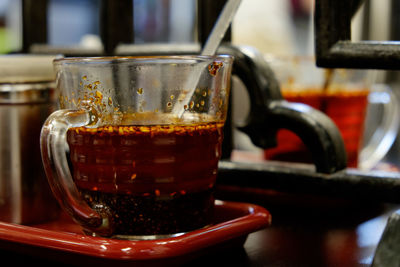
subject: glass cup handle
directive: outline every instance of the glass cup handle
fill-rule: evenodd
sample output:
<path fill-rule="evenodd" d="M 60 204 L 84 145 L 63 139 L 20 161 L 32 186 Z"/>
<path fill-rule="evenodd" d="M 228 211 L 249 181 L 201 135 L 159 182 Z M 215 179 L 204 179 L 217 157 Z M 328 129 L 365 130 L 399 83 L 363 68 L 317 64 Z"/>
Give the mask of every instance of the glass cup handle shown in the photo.
<path fill-rule="evenodd" d="M 400 122 L 397 118 L 399 111 L 399 102 L 396 96 L 388 86 L 383 84 L 377 84 L 372 87 L 368 99 L 369 104 L 380 104 L 383 106 L 383 110 L 380 123 L 368 141 L 366 145 L 364 145 L 359 154 L 358 168 L 362 170 L 370 170 L 385 156 L 393 143 L 397 135 L 400 124 Z"/>
<path fill-rule="evenodd" d="M 66 140 L 66 135 L 68 128 L 82 126 L 90 124 L 91 120 L 89 111 L 81 110 L 71 110 L 65 109 L 53 112 L 48 118 L 42 127 L 40 141 L 41 153 L 45 171 L 49 184 L 54 195 L 62 208 L 69 213 L 70 216 L 82 226 L 90 230 L 96 230 L 96 232 L 106 235 L 111 233 L 112 224 L 106 208 L 99 207 L 96 211 L 90 207 L 81 197 L 73 181 L 69 167 L 65 148 Z"/>

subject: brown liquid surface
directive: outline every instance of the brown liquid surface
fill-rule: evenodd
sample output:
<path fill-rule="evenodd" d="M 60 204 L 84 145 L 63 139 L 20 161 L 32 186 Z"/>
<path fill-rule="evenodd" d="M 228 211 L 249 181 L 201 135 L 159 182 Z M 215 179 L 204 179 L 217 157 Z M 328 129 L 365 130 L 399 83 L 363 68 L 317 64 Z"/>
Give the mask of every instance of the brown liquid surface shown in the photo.
<path fill-rule="evenodd" d="M 343 137 L 348 158 L 348 167 L 357 167 L 358 155 L 359 150 L 362 140 L 364 128 L 364 122 L 366 113 L 368 90 L 352 91 L 338 91 L 325 93 L 309 90 L 311 91 L 300 94 L 298 93 L 284 93 L 285 99 L 291 102 L 295 102 L 304 103 L 322 111 L 332 119 L 339 129 Z M 264 154 L 266 159 L 277 160 L 281 160 L 293 162 L 312 162 L 311 156 L 309 152 L 298 136 L 287 130 L 282 129 L 278 133 L 278 147 L 266 150 Z"/>
<path fill-rule="evenodd" d="M 223 123 L 201 123 L 192 125 L 140 126 L 106 126 L 92 129 L 81 127 L 68 129 L 67 140 L 70 147 L 70 155 L 73 168 L 73 176 L 75 183 L 91 207 L 99 206 L 106 207 L 112 214 L 115 226 L 115 234 L 163 234 L 181 232 L 198 228 L 207 225 L 212 212 L 213 200 L 212 192 L 215 182 L 219 157 L 221 153 L 222 133 Z"/>

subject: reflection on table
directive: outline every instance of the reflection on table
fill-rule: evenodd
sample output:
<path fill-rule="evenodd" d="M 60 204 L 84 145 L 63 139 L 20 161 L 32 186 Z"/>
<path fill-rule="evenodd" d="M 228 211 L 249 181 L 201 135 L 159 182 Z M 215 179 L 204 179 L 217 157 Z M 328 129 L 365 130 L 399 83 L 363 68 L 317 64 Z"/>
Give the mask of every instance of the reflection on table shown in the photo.
<path fill-rule="evenodd" d="M 250 234 L 243 248 L 218 254 L 212 262 L 208 257 L 192 263 L 198 266 L 206 264 L 216 266 L 258 266 L 371 266 L 376 247 L 379 242 L 387 221 L 388 216 L 395 210 L 396 206 L 371 202 L 370 203 L 311 196 L 288 195 L 270 190 L 253 190 L 247 189 L 247 193 L 243 193 L 246 189 L 240 189 L 241 193 L 231 188 L 220 188 L 218 195 L 222 198 L 232 199 L 232 197 L 239 201 L 245 200 L 255 202 L 269 209 L 273 215 L 272 226 L 266 229 Z"/>

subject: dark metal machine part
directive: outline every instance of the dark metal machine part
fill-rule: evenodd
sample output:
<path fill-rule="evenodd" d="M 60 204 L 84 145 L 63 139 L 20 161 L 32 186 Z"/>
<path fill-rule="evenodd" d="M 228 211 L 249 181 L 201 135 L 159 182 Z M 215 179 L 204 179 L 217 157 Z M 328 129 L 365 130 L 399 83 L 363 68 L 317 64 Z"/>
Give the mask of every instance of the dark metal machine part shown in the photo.
<path fill-rule="evenodd" d="M 373 260 L 372 267 L 380 267 L 399 266 L 400 258 L 399 248 L 400 240 L 400 211 L 396 211 L 389 217 L 387 225 L 382 235 L 380 243 L 379 243 Z"/>
<path fill-rule="evenodd" d="M 222 160 L 219 165 L 217 184 L 222 185 L 235 186 L 243 188 L 251 188 L 272 189 L 277 191 L 300 194 L 304 194 L 347 199 L 361 201 L 373 201 L 377 203 L 400 203 L 400 173 L 378 171 L 370 172 L 365 172 L 354 169 L 346 169 L 330 174 L 317 173 L 312 166 L 306 165 L 297 166 L 292 164 L 275 162 L 263 163 L 256 163 L 234 162 Z"/>
<path fill-rule="evenodd" d="M 400 43 L 393 41 L 363 41 L 355 42 L 351 41 L 351 19 L 364 0 L 350 0 L 346 1 L 328 0 L 316 0 L 315 5 L 315 14 L 314 18 L 315 30 L 316 60 L 317 66 L 331 68 L 353 68 L 398 70 L 400 67 Z"/>
<path fill-rule="evenodd" d="M 344 169 L 347 161 L 345 148 L 340 132 L 330 118 L 323 113 L 306 105 L 298 103 L 291 103 L 283 99 L 281 93 L 279 84 L 269 66 L 257 50 L 249 48 L 239 48 L 224 46 L 218 52 L 232 54 L 235 58 L 234 73 L 241 79 L 246 86 L 250 99 L 250 112 L 246 124 L 239 128 L 248 135 L 256 146 L 263 148 L 276 147 L 276 135 L 278 130 L 284 128 L 296 133 L 302 140 L 310 151 L 317 171 L 323 173 L 332 173 Z"/>

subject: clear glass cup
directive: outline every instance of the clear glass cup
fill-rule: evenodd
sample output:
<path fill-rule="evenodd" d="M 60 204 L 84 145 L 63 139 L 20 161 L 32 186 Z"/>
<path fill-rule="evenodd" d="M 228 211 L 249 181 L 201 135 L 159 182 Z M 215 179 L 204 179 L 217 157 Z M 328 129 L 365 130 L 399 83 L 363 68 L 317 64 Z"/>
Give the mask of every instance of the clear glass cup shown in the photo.
<path fill-rule="evenodd" d="M 60 93 L 59 102 L 61 109 L 53 113 L 43 126 L 41 136 L 41 152 L 48 180 L 53 192 L 60 204 L 83 228 L 86 234 L 127 239 L 151 239 L 172 236 L 206 226 L 211 223 L 214 204 L 213 192 L 221 150 L 223 127 L 226 118 L 233 57 L 221 55 L 217 56 L 110 57 L 98 58 L 66 58 L 53 61 L 57 74 L 56 85 Z"/>
<path fill-rule="evenodd" d="M 379 161 L 383 159 L 395 140 L 399 126 L 397 115 L 399 111 L 399 104 L 397 98 L 388 86 L 374 84 L 376 76 L 372 70 L 354 69 L 325 69 L 316 67 L 314 57 L 281 57 L 267 56 L 267 60 L 280 82 L 282 94 L 287 101 L 305 103 L 323 112 L 331 118 L 337 126 L 343 138 L 347 154 L 348 166 L 365 170 L 369 170 L 375 167 Z M 265 159 L 301 162 L 312 160 L 306 147 L 295 134 L 286 130 L 281 130 L 278 134 L 278 148 L 264 150 Z M 369 121 L 368 110 L 382 110 L 379 115 L 375 116 L 374 121 Z"/>

